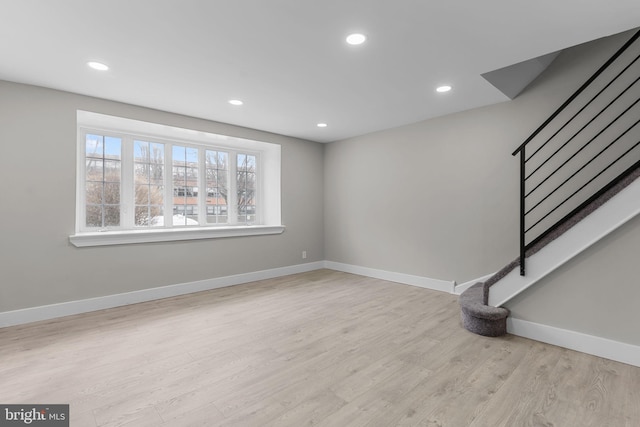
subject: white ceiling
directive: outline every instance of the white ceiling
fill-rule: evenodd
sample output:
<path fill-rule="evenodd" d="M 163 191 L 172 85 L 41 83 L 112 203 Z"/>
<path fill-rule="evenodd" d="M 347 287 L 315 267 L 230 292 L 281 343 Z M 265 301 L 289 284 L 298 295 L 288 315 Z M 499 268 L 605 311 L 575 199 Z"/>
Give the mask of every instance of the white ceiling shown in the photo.
<path fill-rule="evenodd" d="M 484 73 L 580 43 L 640 26 L 640 4 L 634 0 L 311 0 L 0 0 L 0 79 L 49 87 L 321 142 L 333 141 L 509 99 L 480 76 Z M 369 38 L 365 44 L 354 48 L 343 41 L 350 32 L 362 32 Z M 102 73 L 87 68 L 86 61 L 102 61 L 112 68 Z M 436 94 L 435 87 L 446 82 L 455 88 L 447 94 Z M 233 107 L 226 102 L 233 97 L 245 101 L 243 107 Z M 324 130 L 315 126 L 320 121 L 329 124 Z"/>

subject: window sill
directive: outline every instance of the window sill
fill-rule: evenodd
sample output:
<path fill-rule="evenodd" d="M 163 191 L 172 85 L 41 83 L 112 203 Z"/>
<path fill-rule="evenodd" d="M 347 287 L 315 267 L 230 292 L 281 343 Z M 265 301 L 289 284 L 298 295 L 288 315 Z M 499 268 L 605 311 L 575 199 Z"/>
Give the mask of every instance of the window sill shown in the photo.
<path fill-rule="evenodd" d="M 78 233 L 69 237 L 70 242 L 77 247 L 83 247 L 130 244 L 160 242 L 178 241 L 235 237 L 280 234 L 284 231 L 285 226 L 281 225 L 257 225 L 254 226 L 214 227 L 201 228 L 169 229 L 137 230 L 99 232 Z"/>

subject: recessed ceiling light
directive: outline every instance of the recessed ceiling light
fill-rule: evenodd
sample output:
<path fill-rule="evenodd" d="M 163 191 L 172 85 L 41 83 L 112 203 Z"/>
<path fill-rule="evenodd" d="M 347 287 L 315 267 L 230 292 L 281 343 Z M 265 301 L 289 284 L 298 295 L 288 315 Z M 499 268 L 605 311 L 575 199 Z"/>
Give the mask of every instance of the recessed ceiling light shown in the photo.
<path fill-rule="evenodd" d="M 110 68 L 106 64 L 98 62 L 92 61 L 91 61 L 86 64 L 91 68 L 100 71 L 106 71 Z"/>
<path fill-rule="evenodd" d="M 326 128 L 328 126 L 327 123 L 319 123 L 318 122 L 317 127 L 322 128 Z"/>
<path fill-rule="evenodd" d="M 366 40 L 366 36 L 362 34 L 358 33 L 353 33 L 355 34 L 351 34 L 346 37 L 346 42 L 351 45 L 359 45 L 365 42 Z"/>
<path fill-rule="evenodd" d="M 436 88 L 436 90 L 437 92 L 442 93 L 450 91 L 453 88 L 449 85 L 444 85 Z"/>
<path fill-rule="evenodd" d="M 243 105 L 243 101 L 235 99 L 233 99 L 228 101 L 230 105 L 239 106 Z"/>

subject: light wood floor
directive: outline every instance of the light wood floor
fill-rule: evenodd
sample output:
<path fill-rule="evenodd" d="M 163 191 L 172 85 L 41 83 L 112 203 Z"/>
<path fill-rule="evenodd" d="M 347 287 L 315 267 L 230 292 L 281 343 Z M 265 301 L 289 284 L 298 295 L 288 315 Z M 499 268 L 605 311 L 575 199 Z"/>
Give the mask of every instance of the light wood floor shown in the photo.
<path fill-rule="evenodd" d="M 130 426 L 332 426 L 417 426 L 480 427 L 560 426 L 635 427 L 640 425 L 640 369 L 514 336 L 487 338 L 471 334 L 461 328 L 456 296 L 328 270 L 319 271 L 23 326 L 0 329 L 0 403 L 70 403 L 72 427 Z"/>

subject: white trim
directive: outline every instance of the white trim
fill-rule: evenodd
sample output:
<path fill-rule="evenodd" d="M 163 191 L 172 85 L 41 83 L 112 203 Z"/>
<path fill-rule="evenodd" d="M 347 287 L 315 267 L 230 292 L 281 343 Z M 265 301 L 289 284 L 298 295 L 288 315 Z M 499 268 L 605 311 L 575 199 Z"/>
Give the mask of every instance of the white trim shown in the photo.
<path fill-rule="evenodd" d="M 5 312 L 0 312 L 0 327 L 5 327 L 46 320 L 122 306 L 226 287 L 316 270 L 325 268 L 445 292 L 453 292 L 455 282 L 398 273 L 329 261 L 314 262 L 198 281 L 160 287 L 131 292 Z M 507 329 L 509 333 L 531 339 L 624 363 L 640 367 L 640 346 L 620 342 L 509 317 L 507 321 Z M 475 283 L 481 279 L 460 284 L 456 289 L 469 283 Z"/>
<path fill-rule="evenodd" d="M 600 207 L 546 246 L 540 251 L 526 259 L 526 276 L 520 276 L 518 267 L 503 278 L 492 286 L 489 295 L 488 305 L 499 307 L 579 254 L 636 216 L 640 213 L 640 178 L 636 180 L 621 191 Z"/>
<path fill-rule="evenodd" d="M 131 292 L 80 300 L 4 312 L 0 312 L 0 327 L 5 327 L 67 316 L 155 300 L 246 283 L 316 270 L 324 268 L 324 263 L 320 261 L 241 274 L 154 288 Z"/>
<path fill-rule="evenodd" d="M 492 273 L 469 281 L 458 285 L 454 286 L 454 290 L 453 293 L 457 295 L 459 295 L 467 289 L 475 284 L 479 282 L 484 282 L 496 274 L 497 273 Z"/>
<path fill-rule="evenodd" d="M 197 143 L 201 145 L 224 147 L 236 149 L 240 146 L 255 151 L 263 151 L 266 145 L 273 145 L 281 147 L 277 144 L 234 136 L 217 134 L 193 129 L 182 128 L 175 126 L 149 122 L 81 110 L 77 110 L 77 122 L 80 127 L 87 127 L 105 131 L 112 131 L 116 130 L 121 133 L 142 135 L 160 140 L 167 140 L 185 143 Z"/>
<path fill-rule="evenodd" d="M 582 333 L 509 317 L 507 320 L 507 331 L 512 334 L 577 351 L 596 356 L 635 366 L 640 367 L 640 346 L 625 343 Z"/>
<path fill-rule="evenodd" d="M 431 278 L 381 270 L 365 267 L 329 261 L 324 261 L 325 268 L 374 278 L 430 289 L 449 293 L 453 293 L 455 285 L 455 281 L 449 281 Z"/>
<path fill-rule="evenodd" d="M 77 247 L 99 246 L 141 243 L 204 239 L 249 236 L 276 234 L 280 234 L 284 231 L 285 226 L 256 225 L 252 226 L 212 227 L 199 227 L 176 229 L 153 229 L 100 232 L 80 233 L 70 236 L 69 239 L 72 244 Z"/>

